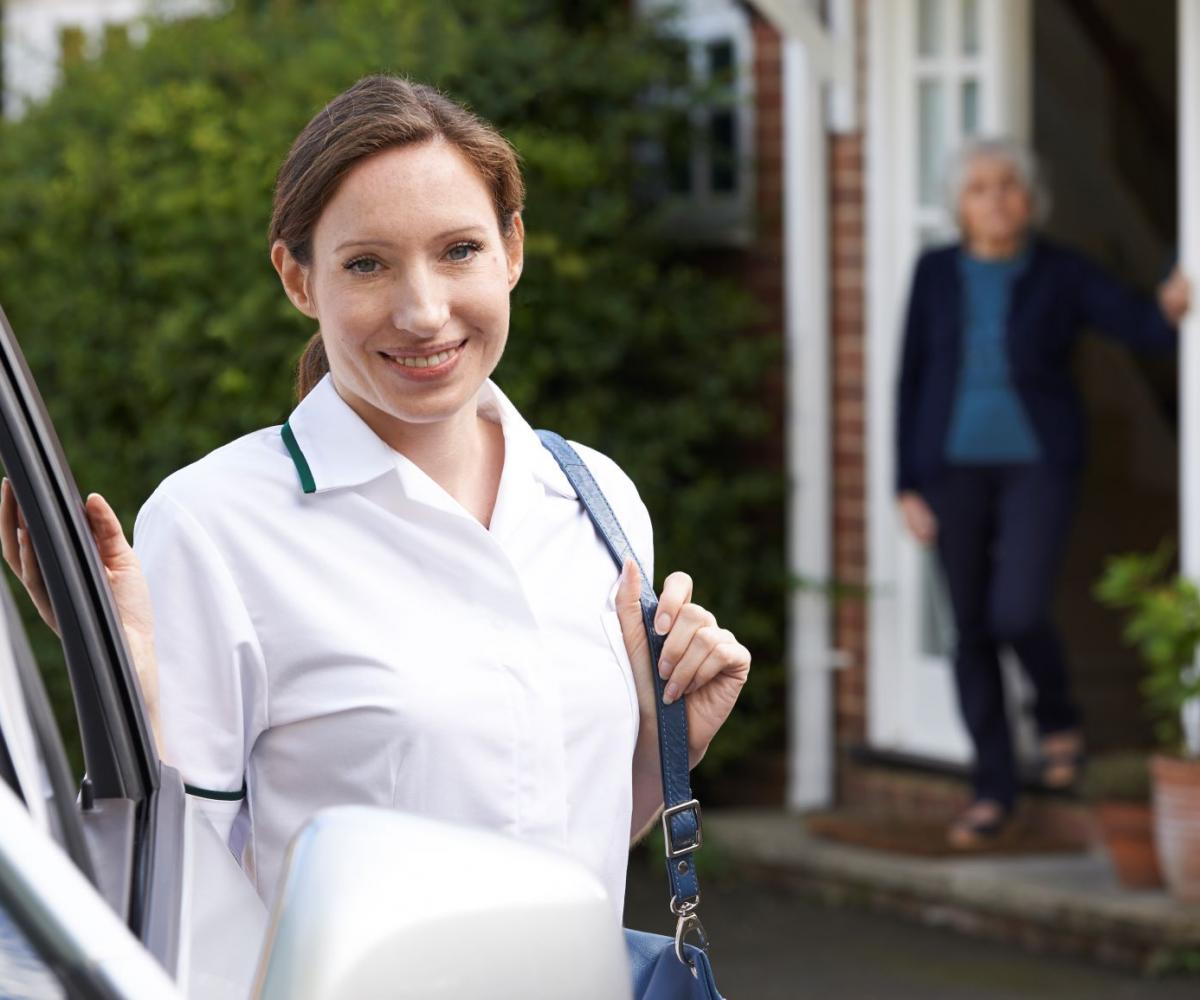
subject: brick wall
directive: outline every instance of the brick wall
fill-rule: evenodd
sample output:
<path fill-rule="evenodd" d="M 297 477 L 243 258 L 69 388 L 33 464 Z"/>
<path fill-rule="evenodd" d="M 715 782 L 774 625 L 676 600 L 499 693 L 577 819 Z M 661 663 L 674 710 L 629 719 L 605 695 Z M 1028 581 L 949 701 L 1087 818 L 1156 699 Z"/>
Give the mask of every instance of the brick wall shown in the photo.
<path fill-rule="evenodd" d="M 784 292 L 782 60 L 780 39 L 775 29 L 758 14 L 752 12 L 753 54 L 755 189 L 755 235 L 745 261 L 746 284 L 761 309 L 761 333 L 781 337 L 785 329 Z M 780 433 L 768 446 L 772 457 L 782 465 L 785 387 L 784 372 L 779 370 L 767 388 L 777 418 L 773 423 Z"/>
<path fill-rule="evenodd" d="M 849 657 L 843 669 L 835 675 L 837 746 L 843 748 L 864 742 L 866 735 L 867 605 L 857 590 L 867 582 L 866 437 L 865 288 L 865 188 L 864 179 L 867 0 L 857 0 L 857 59 L 858 131 L 829 137 L 830 232 L 831 410 L 833 576 L 843 589 L 834 605 L 833 643 Z"/>
<path fill-rule="evenodd" d="M 865 368 L 864 286 L 865 282 L 864 221 L 865 193 L 864 176 L 866 57 L 865 53 L 867 0 L 858 0 L 858 61 L 859 131 L 828 138 L 830 254 L 831 404 L 833 578 L 846 589 L 834 604 L 833 643 L 849 655 L 845 668 L 835 675 L 837 741 L 841 749 L 863 743 L 866 732 L 866 691 L 867 623 L 865 602 L 854 593 L 867 579 Z M 751 292 L 766 311 L 765 324 L 778 332 L 784 329 L 782 71 L 780 36 L 760 15 L 753 13 L 757 230 L 753 249 L 747 256 L 744 273 Z M 782 404 L 784 385 L 772 385 L 772 396 Z"/>

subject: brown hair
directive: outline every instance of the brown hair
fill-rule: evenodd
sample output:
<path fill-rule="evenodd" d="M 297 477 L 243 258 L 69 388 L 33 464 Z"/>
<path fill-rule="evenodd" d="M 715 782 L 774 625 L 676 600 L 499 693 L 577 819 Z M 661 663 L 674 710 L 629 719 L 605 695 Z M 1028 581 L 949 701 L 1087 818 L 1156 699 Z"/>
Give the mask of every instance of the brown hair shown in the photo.
<path fill-rule="evenodd" d="M 515 214 L 523 208 L 524 186 L 515 150 L 494 127 L 432 87 L 387 75 L 367 76 L 335 98 L 313 118 L 295 140 L 277 176 L 269 239 L 271 245 L 280 240 L 300 265 L 311 263 L 313 234 L 322 211 L 355 164 L 387 148 L 418 143 L 439 137 L 454 145 L 479 172 L 491 195 L 502 235 L 512 235 Z M 304 397 L 329 369 L 320 330 L 309 341 L 299 362 L 295 387 L 298 400 Z"/>

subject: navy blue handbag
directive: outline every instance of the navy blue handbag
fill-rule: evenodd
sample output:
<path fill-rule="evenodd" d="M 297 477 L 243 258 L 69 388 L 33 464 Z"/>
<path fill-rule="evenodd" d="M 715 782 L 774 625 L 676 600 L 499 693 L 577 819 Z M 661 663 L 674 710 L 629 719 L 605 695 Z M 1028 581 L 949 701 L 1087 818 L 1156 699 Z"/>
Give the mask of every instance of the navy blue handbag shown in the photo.
<path fill-rule="evenodd" d="M 651 583 L 639 565 L 641 584 L 641 610 L 649 645 L 655 689 L 664 799 L 663 828 L 671 912 L 677 921 L 674 937 L 626 929 L 626 943 L 632 972 L 634 1000 L 721 1000 L 708 958 L 708 940 L 697 913 L 701 894 L 693 855 L 702 843 L 701 809 L 697 800 L 692 797 L 689 774 L 686 712 L 682 696 L 667 706 L 662 700 L 666 682 L 659 676 L 658 663 L 665 637 L 659 636 L 653 626 L 658 602 Z M 565 473 L 620 570 L 628 558 L 637 559 L 609 503 L 580 456 L 559 434 L 539 429 L 538 436 Z M 687 942 L 693 936 L 697 944 Z"/>

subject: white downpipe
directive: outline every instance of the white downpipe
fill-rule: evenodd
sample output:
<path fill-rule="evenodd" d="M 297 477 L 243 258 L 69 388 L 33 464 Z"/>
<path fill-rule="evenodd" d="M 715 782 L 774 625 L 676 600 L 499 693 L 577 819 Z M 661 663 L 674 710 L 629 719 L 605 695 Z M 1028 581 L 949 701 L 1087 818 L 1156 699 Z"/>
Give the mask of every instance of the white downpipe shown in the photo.
<path fill-rule="evenodd" d="M 1179 176 L 1181 266 L 1195 284 L 1194 299 L 1200 299 L 1200 0 L 1179 0 L 1179 115 L 1180 149 Z M 1182 324 L 1179 369 L 1180 420 L 1181 542 L 1182 570 L 1190 579 L 1200 579 L 1200 394 L 1200 308 L 1195 304 Z M 1200 755 L 1200 703 L 1194 702 L 1184 711 L 1184 729 L 1188 747 L 1192 754 Z"/>
<path fill-rule="evenodd" d="M 832 796 L 832 719 L 829 603 L 825 587 L 830 578 L 830 457 L 829 428 L 827 176 L 826 143 L 821 83 L 808 50 L 798 38 L 783 38 L 783 124 L 785 313 L 788 385 L 787 416 L 787 466 L 790 481 L 788 519 L 788 564 L 792 577 L 803 584 L 790 592 L 788 654 L 790 671 L 788 808 L 797 810 L 827 806 Z"/>

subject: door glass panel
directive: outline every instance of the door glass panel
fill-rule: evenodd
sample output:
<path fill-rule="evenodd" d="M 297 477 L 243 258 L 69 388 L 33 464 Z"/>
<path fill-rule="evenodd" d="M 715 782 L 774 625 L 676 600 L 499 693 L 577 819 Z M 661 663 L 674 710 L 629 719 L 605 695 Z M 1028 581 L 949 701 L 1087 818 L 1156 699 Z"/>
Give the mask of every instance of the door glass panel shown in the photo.
<path fill-rule="evenodd" d="M 952 655 L 955 641 L 952 611 L 943 576 L 935 555 L 926 548 L 921 556 L 921 602 L 920 650 L 924 656 L 936 658 L 946 658 Z"/>
<path fill-rule="evenodd" d="M 918 231 L 918 248 L 922 250 L 946 241 L 949 235 L 944 225 L 927 224 L 920 227 Z"/>
<path fill-rule="evenodd" d="M 921 206 L 937 206 L 944 147 L 943 83 L 937 80 L 921 80 L 918 84 L 918 197 Z"/>
<path fill-rule="evenodd" d="M 0 904 L 0 996 L 12 1000 L 59 1000 L 66 997 L 64 989 L 37 954 L 22 931 L 13 922 L 4 907 Z"/>
<path fill-rule="evenodd" d="M 944 0 L 918 0 L 917 43 L 919 57 L 936 57 L 941 51 L 942 22 L 944 13 Z"/>
<path fill-rule="evenodd" d="M 961 44 L 963 55 L 972 56 L 979 54 L 980 42 L 979 9 L 978 0 L 962 0 L 961 23 Z"/>
<path fill-rule="evenodd" d="M 962 132 L 967 136 L 978 134 L 979 110 L 979 80 L 969 79 L 962 82 L 961 95 L 961 110 Z"/>

